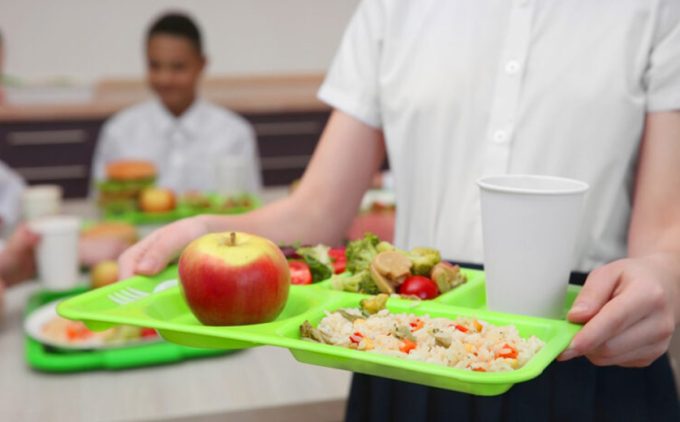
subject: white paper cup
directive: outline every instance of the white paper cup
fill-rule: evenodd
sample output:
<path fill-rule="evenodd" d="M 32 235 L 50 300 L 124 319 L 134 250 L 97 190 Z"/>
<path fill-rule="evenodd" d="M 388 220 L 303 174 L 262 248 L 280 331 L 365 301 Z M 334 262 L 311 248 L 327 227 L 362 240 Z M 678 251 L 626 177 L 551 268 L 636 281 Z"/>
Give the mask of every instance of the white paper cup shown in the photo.
<path fill-rule="evenodd" d="M 246 174 L 247 168 L 246 164 L 241 159 L 234 157 L 222 157 L 215 164 L 217 187 L 216 192 L 222 195 L 229 196 L 245 193 L 248 189 L 247 185 L 248 175 Z"/>
<path fill-rule="evenodd" d="M 62 196 L 62 190 L 60 186 L 56 185 L 34 185 L 25 189 L 22 195 L 22 214 L 25 221 L 32 221 L 42 217 L 58 214 L 61 210 Z"/>
<path fill-rule="evenodd" d="M 584 198 L 589 185 L 580 181 L 556 177 L 533 175 L 501 175 L 484 177 L 478 180 L 481 191 L 481 206 L 487 305 L 489 310 L 551 318 L 564 318 L 564 304 L 570 272 L 572 268 L 577 236 L 580 224 Z"/>
<path fill-rule="evenodd" d="M 37 247 L 36 255 L 38 272 L 41 283 L 45 289 L 55 291 L 71 289 L 78 284 L 79 277 L 78 243 L 79 239 L 80 223 L 79 218 L 68 216 L 54 216 L 39 219 L 30 223 L 30 228 L 40 236 L 40 242 Z"/>

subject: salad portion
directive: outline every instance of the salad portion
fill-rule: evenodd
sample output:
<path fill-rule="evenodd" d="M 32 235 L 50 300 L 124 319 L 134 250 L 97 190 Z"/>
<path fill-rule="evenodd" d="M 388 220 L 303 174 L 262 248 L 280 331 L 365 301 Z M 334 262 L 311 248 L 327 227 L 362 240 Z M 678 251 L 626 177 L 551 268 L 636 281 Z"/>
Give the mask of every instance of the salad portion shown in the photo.
<path fill-rule="evenodd" d="M 458 266 L 442 260 L 439 251 L 433 248 L 419 247 L 407 251 L 400 249 L 389 243 L 381 240 L 373 234 L 367 233 L 364 238 L 350 242 L 346 249 L 346 269 L 349 274 L 332 276 L 331 282 L 334 289 L 365 294 L 376 294 L 380 293 L 395 294 L 422 299 L 432 299 L 466 282 L 466 278 Z"/>
<path fill-rule="evenodd" d="M 439 251 L 433 248 L 419 247 L 407 251 L 398 248 L 388 242 L 380 240 L 375 234 L 368 233 L 362 238 L 348 243 L 346 247 L 332 247 L 320 244 L 312 246 L 280 246 L 282 251 L 288 260 L 292 284 L 304 285 L 329 280 L 333 289 L 350 292 L 366 294 L 397 294 L 403 297 L 423 299 L 432 299 L 466 282 L 466 276 L 461 272 L 460 267 L 442 260 Z"/>

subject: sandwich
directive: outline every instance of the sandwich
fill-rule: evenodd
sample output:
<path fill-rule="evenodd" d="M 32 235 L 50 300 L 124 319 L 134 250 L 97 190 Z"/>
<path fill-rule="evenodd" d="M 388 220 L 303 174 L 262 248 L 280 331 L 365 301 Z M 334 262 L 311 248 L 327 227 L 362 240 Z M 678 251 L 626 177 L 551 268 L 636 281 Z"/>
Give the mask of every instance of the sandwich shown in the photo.
<path fill-rule="evenodd" d="M 146 188 L 154 185 L 156 177 L 156 168 L 153 163 L 147 161 L 137 160 L 119 160 L 108 164 L 106 168 L 106 180 L 99 182 L 97 186 L 99 194 L 98 199 L 98 204 L 106 213 L 123 213 L 136 210 L 140 192 Z"/>

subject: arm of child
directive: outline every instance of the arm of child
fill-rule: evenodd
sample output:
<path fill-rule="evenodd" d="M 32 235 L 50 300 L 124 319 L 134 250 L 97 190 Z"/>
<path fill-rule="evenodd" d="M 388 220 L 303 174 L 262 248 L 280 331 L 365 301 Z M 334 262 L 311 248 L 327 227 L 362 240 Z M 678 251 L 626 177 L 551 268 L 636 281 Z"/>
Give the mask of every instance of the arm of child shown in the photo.
<path fill-rule="evenodd" d="M 670 340 L 680 316 L 680 165 L 680 111 L 650 113 L 647 117 L 636 178 L 632 217 L 629 234 L 629 257 L 603 266 L 591 273 L 568 315 L 570 320 L 586 324 L 581 332 L 576 335 L 570 346 L 561 356 L 562 361 L 578 356 L 585 356 L 596 365 L 647 366 L 668 350 Z"/>

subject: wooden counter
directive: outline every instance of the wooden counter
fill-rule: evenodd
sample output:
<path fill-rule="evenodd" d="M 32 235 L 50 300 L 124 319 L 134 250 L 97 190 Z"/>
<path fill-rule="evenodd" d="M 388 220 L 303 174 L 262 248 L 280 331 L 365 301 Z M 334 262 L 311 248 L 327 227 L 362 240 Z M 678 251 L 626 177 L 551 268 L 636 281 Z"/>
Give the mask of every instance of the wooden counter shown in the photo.
<path fill-rule="evenodd" d="M 100 129 L 104 121 L 117 111 L 151 97 L 143 81 L 121 80 L 104 82 L 98 85 L 91 101 L 79 103 L 63 104 L 0 105 L 0 159 L 15 169 L 30 183 L 58 183 L 64 190 L 67 198 L 83 197 L 87 194 L 92 157 Z M 243 115 L 253 126 L 257 135 L 264 182 L 266 186 L 286 185 L 302 175 L 328 118 L 330 109 L 316 98 L 316 93 L 323 79 L 323 75 L 291 75 L 218 78 L 207 80 L 202 84 L 201 92 L 205 98 Z"/>
<path fill-rule="evenodd" d="M 205 98 L 241 114 L 258 114 L 304 112 L 326 112 L 330 108 L 316 98 L 317 91 L 323 80 L 323 75 L 317 74 L 304 75 L 270 76 L 228 77 L 207 79 L 202 83 L 201 92 Z M 70 120 L 96 120 L 105 119 L 124 108 L 152 97 L 143 80 L 110 80 L 97 84 L 92 101 L 69 104 L 30 104 L 22 105 L 0 104 L 0 123 L 35 122 Z"/>

